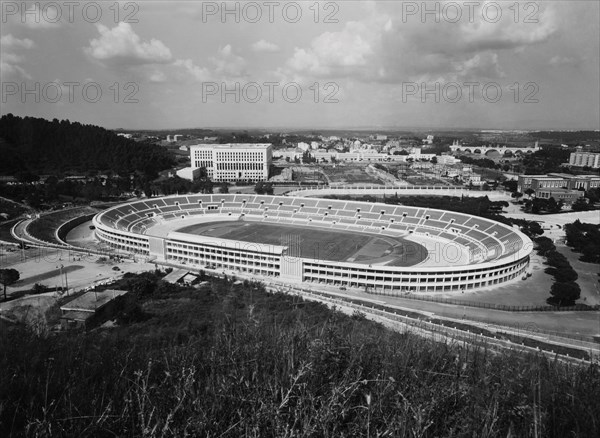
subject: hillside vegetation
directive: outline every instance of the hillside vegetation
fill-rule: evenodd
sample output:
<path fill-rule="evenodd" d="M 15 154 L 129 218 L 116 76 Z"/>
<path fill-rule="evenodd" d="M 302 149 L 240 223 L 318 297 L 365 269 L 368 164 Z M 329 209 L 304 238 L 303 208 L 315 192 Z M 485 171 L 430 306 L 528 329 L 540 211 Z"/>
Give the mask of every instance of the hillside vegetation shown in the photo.
<path fill-rule="evenodd" d="M 111 171 L 118 174 L 127 174 L 137 171 L 150 175 L 154 175 L 172 164 L 172 159 L 165 150 L 155 145 L 138 143 L 100 127 L 55 119 L 51 121 L 39 118 L 28 117 L 24 118 L 8 114 L 0 118 L 0 154 L 0 175 L 15 175 L 20 173 L 45 174 L 54 174 L 67 171 L 76 172 L 101 171 Z"/>
<path fill-rule="evenodd" d="M 540 356 L 499 355 L 480 348 L 430 342 L 411 334 L 391 332 L 357 314 L 350 317 L 319 304 L 284 295 L 266 293 L 261 285 L 214 279 L 199 289 L 171 285 L 161 281 L 156 273 L 126 277 L 119 286 L 130 289 L 135 300 L 117 319 L 118 327 L 81 333 L 35 335 L 25 329 L 0 327 L 0 436 L 107 436 L 302 437 L 376 436 L 423 437 L 455 436 L 474 437 L 541 436 L 547 437 L 600 436 L 600 373 L 596 366 L 569 367 Z"/>

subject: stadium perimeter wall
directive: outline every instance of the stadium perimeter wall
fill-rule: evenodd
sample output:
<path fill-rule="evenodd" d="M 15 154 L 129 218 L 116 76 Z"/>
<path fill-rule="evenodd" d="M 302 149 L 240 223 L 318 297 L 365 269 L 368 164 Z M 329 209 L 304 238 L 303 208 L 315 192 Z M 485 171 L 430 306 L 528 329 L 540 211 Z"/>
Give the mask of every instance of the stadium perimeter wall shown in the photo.
<path fill-rule="evenodd" d="M 459 197 L 468 196 L 475 197 L 486 196 L 491 200 L 511 200 L 510 192 L 500 191 L 490 191 L 470 190 L 465 188 L 448 186 L 336 186 L 330 186 L 328 187 L 308 187 L 290 191 L 285 194 L 286 196 L 297 197 L 337 195 L 344 195 L 365 196 L 369 195 L 378 196 L 412 196 L 416 195 L 431 196 L 450 196 Z"/>

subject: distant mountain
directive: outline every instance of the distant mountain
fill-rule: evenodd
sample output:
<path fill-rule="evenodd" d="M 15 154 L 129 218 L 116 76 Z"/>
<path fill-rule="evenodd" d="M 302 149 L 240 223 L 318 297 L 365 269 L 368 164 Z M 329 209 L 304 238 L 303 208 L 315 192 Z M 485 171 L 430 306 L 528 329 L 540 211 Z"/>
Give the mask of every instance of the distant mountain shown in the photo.
<path fill-rule="evenodd" d="M 126 174 L 139 171 L 151 176 L 173 165 L 173 160 L 166 150 L 153 144 L 138 143 L 97 126 L 55 119 L 51 121 L 39 118 L 26 117 L 24 118 L 7 114 L 0 119 L 0 174 L 9 175 L 27 171 L 37 174 L 53 174 L 61 172 L 86 172 L 91 170 L 104 171 L 112 171 L 119 174 Z"/>

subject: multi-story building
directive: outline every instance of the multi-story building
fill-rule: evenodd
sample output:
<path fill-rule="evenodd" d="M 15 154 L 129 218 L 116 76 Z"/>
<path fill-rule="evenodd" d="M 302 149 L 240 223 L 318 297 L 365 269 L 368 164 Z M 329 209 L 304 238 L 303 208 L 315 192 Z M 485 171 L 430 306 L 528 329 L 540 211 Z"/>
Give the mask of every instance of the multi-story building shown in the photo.
<path fill-rule="evenodd" d="M 557 176 L 548 175 L 546 176 L 539 176 L 532 179 L 531 184 L 531 189 L 536 191 L 540 189 L 555 188 L 561 188 L 566 187 L 567 183 L 563 177 Z"/>
<path fill-rule="evenodd" d="M 573 175 L 561 173 L 552 173 L 545 175 L 519 175 L 517 189 L 520 193 L 524 193 L 529 189 L 534 190 L 536 197 L 543 198 L 548 198 L 553 197 L 557 200 L 562 200 L 566 203 L 572 202 L 582 196 L 584 191 L 600 187 L 600 176 L 590 175 Z"/>
<path fill-rule="evenodd" d="M 574 152 L 570 154 L 569 164 L 570 166 L 581 167 L 588 166 L 592 168 L 600 168 L 600 153 L 582 152 Z"/>
<path fill-rule="evenodd" d="M 547 176 L 554 177 L 558 177 L 563 178 L 564 182 L 565 182 L 563 187 L 573 190 L 578 190 L 582 189 L 587 191 L 592 188 L 596 188 L 600 187 L 600 176 L 592 175 L 573 175 L 561 173 L 551 173 Z"/>
<path fill-rule="evenodd" d="M 439 155 L 441 156 L 436 156 L 437 162 L 438 164 L 449 165 L 453 165 L 457 163 L 460 163 L 460 160 L 455 157 L 451 155 Z"/>
<path fill-rule="evenodd" d="M 205 168 L 210 179 L 214 181 L 267 181 L 269 176 L 269 168 L 272 162 L 272 144 L 257 144 L 233 143 L 231 144 L 205 144 L 190 146 L 191 169 Z"/>
<path fill-rule="evenodd" d="M 570 206 L 576 201 L 584 196 L 584 192 L 577 190 L 572 190 L 561 188 L 550 188 L 546 189 L 540 189 L 536 191 L 536 198 L 547 199 L 554 198 L 556 202 L 562 201 L 565 205 Z"/>

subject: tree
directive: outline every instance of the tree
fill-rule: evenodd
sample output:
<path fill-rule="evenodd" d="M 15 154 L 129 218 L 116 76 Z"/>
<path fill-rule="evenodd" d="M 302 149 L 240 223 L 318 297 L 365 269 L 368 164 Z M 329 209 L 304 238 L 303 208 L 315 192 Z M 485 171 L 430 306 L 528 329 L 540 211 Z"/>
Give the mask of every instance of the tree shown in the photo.
<path fill-rule="evenodd" d="M 265 192 L 265 186 L 264 182 L 260 181 L 258 182 L 257 182 L 254 188 L 254 191 L 258 194 L 264 194 Z"/>
<path fill-rule="evenodd" d="M 227 182 L 223 182 L 220 186 L 220 193 L 226 194 L 229 193 L 229 184 Z"/>
<path fill-rule="evenodd" d="M 573 211 L 585 211 L 590 209 L 590 207 L 587 202 L 585 198 L 581 197 L 583 198 L 579 198 L 573 203 L 572 208 Z"/>
<path fill-rule="evenodd" d="M 33 294 L 40 294 L 46 292 L 48 289 L 48 287 L 44 285 L 39 283 L 35 283 L 32 289 Z"/>
<path fill-rule="evenodd" d="M 302 156 L 302 161 L 305 165 L 306 164 L 314 163 L 316 160 L 308 150 L 304 152 Z"/>
<path fill-rule="evenodd" d="M 9 267 L 8 269 L 0 269 L 0 282 L 4 287 L 4 299 L 7 300 L 6 288 L 16 282 L 20 279 L 20 275 L 18 271 Z"/>
<path fill-rule="evenodd" d="M 600 201 L 600 188 L 592 188 L 587 191 L 585 196 L 589 199 L 590 204 L 592 204 L 596 203 Z"/>
<path fill-rule="evenodd" d="M 578 284 L 573 282 L 556 282 L 552 285 L 550 293 L 553 297 L 548 298 L 547 302 L 552 305 L 559 306 L 570 306 L 574 305 L 576 300 L 580 298 L 580 288 Z"/>
<path fill-rule="evenodd" d="M 265 193 L 268 195 L 273 195 L 274 191 L 273 185 L 270 183 L 265 183 L 264 186 Z"/>
<path fill-rule="evenodd" d="M 529 196 L 530 199 L 531 197 L 535 192 L 536 191 L 531 188 L 527 188 L 529 189 L 525 190 L 525 194 Z"/>

